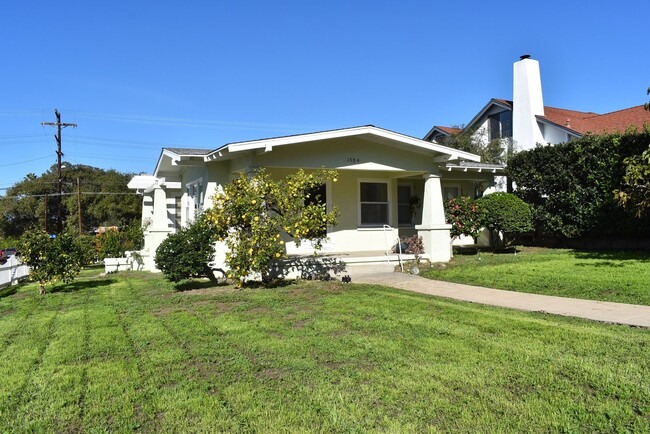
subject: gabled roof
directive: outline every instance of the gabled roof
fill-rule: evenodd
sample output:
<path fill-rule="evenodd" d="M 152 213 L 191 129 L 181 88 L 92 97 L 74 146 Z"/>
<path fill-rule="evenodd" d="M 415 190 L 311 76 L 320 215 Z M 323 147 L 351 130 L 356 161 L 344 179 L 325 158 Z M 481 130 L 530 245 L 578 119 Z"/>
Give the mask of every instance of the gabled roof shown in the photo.
<path fill-rule="evenodd" d="M 430 141 L 434 141 L 434 137 L 441 135 L 447 136 L 460 133 L 464 129 L 456 127 L 434 126 L 425 136 L 422 140 Z"/>
<path fill-rule="evenodd" d="M 433 128 L 439 129 L 439 130 L 448 134 L 451 134 L 458 133 L 462 131 L 462 128 L 456 127 L 449 127 L 437 126 Z"/>
<path fill-rule="evenodd" d="M 325 140 L 352 137 L 371 137 L 389 144 L 408 146 L 421 150 L 430 151 L 446 155 L 452 160 L 461 159 L 473 161 L 480 161 L 480 156 L 430 142 L 420 139 L 370 125 L 356 127 L 332 130 L 303 134 L 256 140 L 252 141 L 231 143 L 215 150 L 206 156 L 206 161 L 214 159 L 225 158 L 230 154 L 246 151 L 257 150 L 271 151 L 274 147 L 296 144 L 305 144 Z"/>
<path fill-rule="evenodd" d="M 589 133 L 596 133 L 622 131 L 633 125 L 641 129 L 645 123 L 650 124 L 650 112 L 645 110 L 643 105 L 638 106 L 603 114 L 592 112 L 585 112 L 554 107 L 544 106 L 544 116 L 536 116 L 539 121 L 557 126 L 576 136 L 580 136 Z M 470 128 L 486 114 L 492 107 L 497 106 L 507 110 L 513 110 L 513 101 L 493 98 L 483 108 L 464 128 Z M 436 126 L 423 138 L 428 141 L 434 131 L 454 130 L 447 127 Z"/>
<path fill-rule="evenodd" d="M 201 156 L 209 154 L 211 151 L 210 149 L 196 148 L 163 148 L 163 149 L 171 152 L 179 156 Z"/>
<path fill-rule="evenodd" d="M 165 156 L 169 158 L 172 165 L 178 165 L 187 162 L 203 162 L 205 158 L 211 151 L 210 149 L 194 148 L 162 148 L 162 150 L 153 173 L 157 177 L 161 169 L 161 165 Z"/>
<path fill-rule="evenodd" d="M 439 162 L 444 162 L 457 160 L 480 161 L 480 156 L 420 139 L 370 125 L 331 130 L 310 133 L 230 143 L 213 150 L 194 148 L 163 148 L 154 172 L 154 176 L 159 176 L 162 169 L 174 166 L 203 164 L 215 160 L 224 160 L 237 157 L 244 152 L 252 151 L 270 152 L 275 147 L 300 144 L 307 145 L 326 140 L 357 137 L 368 139 L 378 143 L 409 149 L 425 154 L 431 154 Z M 164 157 L 170 159 L 165 161 Z"/>

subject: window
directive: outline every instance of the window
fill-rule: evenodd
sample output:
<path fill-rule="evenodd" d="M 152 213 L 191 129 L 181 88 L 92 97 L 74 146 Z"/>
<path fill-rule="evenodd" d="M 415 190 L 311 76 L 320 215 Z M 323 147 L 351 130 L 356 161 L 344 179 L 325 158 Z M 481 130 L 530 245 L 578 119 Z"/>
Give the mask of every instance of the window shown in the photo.
<path fill-rule="evenodd" d="M 178 230 L 181 228 L 182 206 L 182 196 L 176 195 L 173 197 L 174 201 L 174 212 L 173 225 L 174 229 Z"/>
<path fill-rule="evenodd" d="M 197 180 L 187 185 L 186 190 L 185 213 L 185 217 L 186 223 L 190 223 L 194 220 L 196 216 L 202 213 L 204 201 L 203 192 L 203 180 Z"/>
<path fill-rule="evenodd" d="M 488 116 L 488 138 L 490 141 L 492 140 L 512 137 L 512 111 L 505 111 L 499 113 L 493 114 Z"/>
<path fill-rule="evenodd" d="M 461 192 L 460 191 L 460 186 L 444 186 L 442 187 L 443 199 L 445 201 L 460 196 Z"/>
<path fill-rule="evenodd" d="M 361 226 L 381 226 L 385 224 L 389 224 L 388 182 L 360 182 L 360 222 Z"/>
<path fill-rule="evenodd" d="M 398 187 L 398 226 L 408 226 L 413 224 L 412 220 L 411 205 L 412 189 L 411 185 L 401 184 Z"/>

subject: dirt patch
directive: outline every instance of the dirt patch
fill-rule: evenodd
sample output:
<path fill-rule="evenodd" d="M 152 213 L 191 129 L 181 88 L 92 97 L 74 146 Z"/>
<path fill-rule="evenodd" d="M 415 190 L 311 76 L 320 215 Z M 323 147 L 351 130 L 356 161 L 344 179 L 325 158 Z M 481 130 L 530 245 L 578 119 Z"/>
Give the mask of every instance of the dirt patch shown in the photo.
<path fill-rule="evenodd" d="M 333 337 L 341 337 L 349 335 L 350 333 L 349 331 L 344 329 L 340 329 L 340 330 L 333 331 L 327 334 L 330 336 Z"/>
<path fill-rule="evenodd" d="M 18 310 L 15 308 L 10 308 L 3 311 L 0 311 L 0 315 L 9 315 L 13 314 Z"/>
<path fill-rule="evenodd" d="M 156 317 L 164 316 L 175 313 L 184 312 L 188 312 L 188 310 L 183 308 L 174 307 L 171 307 L 167 308 L 163 308 L 153 311 L 152 310 L 153 315 L 158 316 Z"/>
<path fill-rule="evenodd" d="M 337 370 L 343 366 L 344 364 L 339 362 L 327 361 L 318 361 L 317 365 L 322 368 L 324 368 L 332 370 Z"/>
<path fill-rule="evenodd" d="M 233 286 L 215 286 L 211 287 L 186 290 L 175 294 L 190 295 L 188 296 L 199 295 L 218 295 L 238 292 L 241 291 Z"/>
<path fill-rule="evenodd" d="M 311 322 L 308 320 L 301 320 L 294 323 L 292 324 L 293 328 L 297 329 L 301 329 L 308 325 Z"/>
<path fill-rule="evenodd" d="M 230 312 L 237 308 L 243 304 L 243 302 L 214 302 L 210 304 L 212 305 L 217 309 L 219 313 Z"/>
<path fill-rule="evenodd" d="M 266 379 L 270 379 L 272 380 L 284 378 L 286 374 L 284 370 L 277 368 L 266 368 L 260 372 L 258 376 L 259 378 Z"/>
<path fill-rule="evenodd" d="M 263 306 L 259 306 L 246 310 L 245 313 L 256 315 L 257 314 L 267 314 L 273 311 L 268 307 Z"/>

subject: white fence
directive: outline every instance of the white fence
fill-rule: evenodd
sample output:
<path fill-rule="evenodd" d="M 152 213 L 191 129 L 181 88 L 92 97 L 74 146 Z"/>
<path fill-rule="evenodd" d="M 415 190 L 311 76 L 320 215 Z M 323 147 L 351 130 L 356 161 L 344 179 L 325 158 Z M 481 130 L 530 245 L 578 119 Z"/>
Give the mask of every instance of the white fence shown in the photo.
<path fill-rule="evenodd" d="M 23 279 L 27 277 L 29 273 L 29 267 L 25 265 L 14 255 L 9 258 L 6 263 L 0 266 L 0 287 L 2 287 L 14 284 Z"/>

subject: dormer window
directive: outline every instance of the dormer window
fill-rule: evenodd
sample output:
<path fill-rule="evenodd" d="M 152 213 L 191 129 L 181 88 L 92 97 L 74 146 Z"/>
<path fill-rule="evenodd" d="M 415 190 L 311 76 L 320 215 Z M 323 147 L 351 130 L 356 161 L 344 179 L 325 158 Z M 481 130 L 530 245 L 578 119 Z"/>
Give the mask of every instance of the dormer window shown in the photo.
<path fill-rule="evenodd" d="M 496 139 L 507 138 L 512 138 L 512 111 L 504 111 L 502 112 L 493 114 L 488 116 L 488 123 L 489 135 L 488 139 L 491 141 Z"/>

